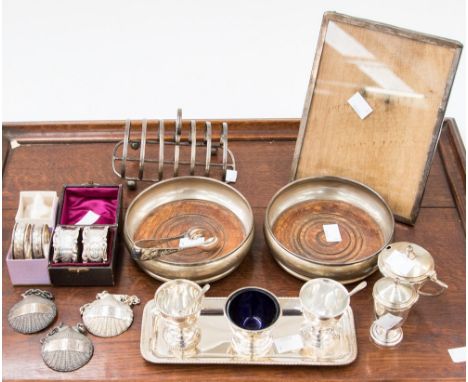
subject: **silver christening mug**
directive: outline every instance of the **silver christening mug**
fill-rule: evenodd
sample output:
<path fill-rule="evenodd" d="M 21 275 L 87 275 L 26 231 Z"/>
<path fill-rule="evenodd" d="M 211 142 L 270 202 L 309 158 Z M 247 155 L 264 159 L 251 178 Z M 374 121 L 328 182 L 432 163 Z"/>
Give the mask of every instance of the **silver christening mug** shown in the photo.
<path fill-rule="evenodd" d="M 179 358 L 183 358 L 192 355 L 196 352 L 196 348 L 200 340 L 200 329 L 198 325 L 198 321 L 201 311 L 201 305 L 204 294 L 209 287 L 207 284 L 203 289 L 197 284 L 191 281 L 182 279 L 175 279 L 167 282 L 161 285 L 157 290 L 154 297 L 155 306 L 154 317 L 156 327 L 158 320 L 162 320 L 162 336 L 174 355 Z"/>

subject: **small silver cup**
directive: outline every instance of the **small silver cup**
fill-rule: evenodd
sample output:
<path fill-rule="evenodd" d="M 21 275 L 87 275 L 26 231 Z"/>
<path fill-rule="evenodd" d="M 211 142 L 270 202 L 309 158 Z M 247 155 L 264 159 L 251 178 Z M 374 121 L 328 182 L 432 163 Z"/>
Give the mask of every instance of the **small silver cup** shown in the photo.
<path fill-rule="evenodd" d="M 252 359 L 256 357 L 261 357 L 267 354 L 273 345 L 272 330 L 281 315 L 281 308 L 278 299 L 270 292 L 264 289 L 255 287 L 246 287 L 234 291 L 227 299 L 224 310 L 225 315 L 229 321 L 232 332 L 232 338 L 231 343 L 233 351 L 240 356 L 247 356 Z"/>
<path fill-rule="evenodd" d="M 198 321 L 201 311 L 201 305 L 204 293 L 201 287 L 192 281 L 181 279 L 175 279 L 167 282 L 161 285 L 157 290 L 154 297 L 155 305 L 155 320 L 162 319 L 164 324 L 162 331 L 162 335 L 174 355 L 180 358 L 191 355 L 196 352 L 196 348 L 200 340 L 200 330 L 198 325 Z"/>
<path fill-rule="evenodd" d="M 319 278 L 308 281 L 301 289 L 299 296 L 303 313 L 305 320 L 301 329 L 301 333 L 304 340 L 305 349 L 322 349 L 332 344 L 333 340 L 340 334 L 336 331 L 337 324 L 348 307 L 350 303 L 350 297 L 348 292 L 344 286 L 338 282 L 325 278 Z"/>

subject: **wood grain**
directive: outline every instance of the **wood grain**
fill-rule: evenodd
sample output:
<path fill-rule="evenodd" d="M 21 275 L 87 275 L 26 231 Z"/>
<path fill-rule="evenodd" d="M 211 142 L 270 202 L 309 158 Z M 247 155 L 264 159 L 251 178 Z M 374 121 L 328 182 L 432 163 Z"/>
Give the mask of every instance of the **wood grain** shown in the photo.
<path fill-rule="evenodd" d="M 19 144 L 38 143 L 66 143 L 75 142 L 80 143 L 103 142 L 116 142 L 123 139 L 123 132 L 125 121 L 72 121 L 68 122 L 17 122 L 3 123 L 4 135 L 7 140 L 16 140 Z M 222 122 L 227 122 L 229 126 L 229 140 L 270 140 L 274 139 L 291 140 L 296 140 L 298 119 L 280 119 L 270 120 L 266 119 L 254 120 L 241 120 L 231 119 L 229 120 L 211 120 L 213 128 L 213 138 L 219 140 Z M 157 128 L 159 120 L 148 120 L 148 139 L 157 139 Z M 137 137 L 141 135 L 142 120 L 132 120 L 131 135 Z M 169 133 L 174 129 L 175 124 L 174 120 L 165 120 L 165 126 L 168 130 L 164 136 L 168 139 L 173 137 L 173 133 Z M 198 121 L 197 139 L 202 138 L 202 119 Z M 188 128 L 190 121 L 183 121 L 183 130 Z"/>
<path fill-rule="evenodd" d="M 227 208 L 213 202 L 189 199 L 164 204 L 156 208 L 140 225 L 135 231 L 134 241 L 175 237 L 185 233 L 192 229 L 200 229 L 205 240 L 216 239 L 216 247 L 201 251 L 197 248 L 190 248 L 164 256 L 164 260 L 182 264 L 196 263 L 221 258 L 233 251 L 242 243 L 247 234 L 241 222 L 234 213 Z M 178 245 L 177 241 L 173 241 L 164 243 L 160 247 L 173 247 Z"/>
<path fill-rule="evenodd" d="M 41 361 L 39 341 L 47 332 L 26 336 L 13 332 L 8 326 L 6 318 L 9 308 L 19 300 L 26 287 L 12 287 L 6 267 L 3 262 L 3 345 L 3 379 L 8 380 L 108 380 L 131 381 L 139 380 L 178 381 L 183 380 L 212 382 L 241 380 L 348 381 L 404 380 L 408 381 L 433 380 L 465 380 L 465 364 L 453 364 L 446 349 L 465 345 L 465 298 L 466 293 L 465 256 L 465 234 L 449 187 L 450 172 L 446 172 L 437 153 L 430 175 L 420 215 L 414 227 L 396 224 L 395 241 L 413 241 L 427 248 L 434 257 L 438 276 L 450 286 L 445 294 L 436 298 L 421 298 L 404 325 L 405 338 L 401 346 L 393 351 L 379 349 L 370 342 L 368 333 L 373 317 L 371 289 L 373 284 L 380 276 L 375 274 L 368 278 L 369 288 L 354 296 L 351 304 L 355 315 L 359 354 L 357 360 L 349 366 L 332 368 L 306 367 L 266 367 L 155 365 L 145 362 L 139 353 L 139 342 L 143 304 L 151 299 L 160 283 L 146 275 L 133 261 L 122 244 L 118 253 L 116 286 L 107 290 L 112 293 L 138 294 L 143 303 L 134 308 L 135 320 L 130 330 L 115 338 L 92 338 L 95 348 L 95 353 L 90 363 L 78 371 L 67 374 L 52 372 Z M 302 283 L 279 268 L 269 252 L 262 233 L 265 208 L 269 200 L 280 187 L 287 183 L 294 149 L 294 142 L 287 140 L 257 140 L 253 137 L 248 141 L 233 142 L 232 147 L 238 161 L 239 179 L 235 187 L 246 196 L 254 210 L 255 238 L 251 251 L 238 269 L 227 277 L 214 283 L 208 293 L 210 297 L 225 296 L 241 286 L 253 285 L 269 289 L 278 296 L 297 296 Z M 81 183 L 92 179 L 100 183 L 117 183 L 121 181 L 111 172 L 110 159 L 113 143 L 87 144 L 72 143 L 23 145 L 9 152 L 3 178 L 3 254 L 7 252 L 20 190 L 54 190 L 60 192 L 64 183 Z M 56 297 L 58 316 L 54 324 L 61 322 L 72 324 L 80 321 L 79 307 L 93 300 L 102 287 L 49 287 Z M 137 191 L 124 190 L 124 208 L 147 185 L 139 186 Z M 67 128 L 65 133 L 80 136 L 80 128 Z M 35 133 L 35 127 L 25 128 L 22 133 L 27 137 L 29 131 Z M 293 125 L 288 133 L 297 133 L 297 122 Z M 262 128 L 252 122 L 252 131 Z M 450 141 L 441 140 L 441 145 L 451 145 Z M 446 166 L 455 168 L 451 161 L 447 160 Z M 95 125 L 95 133 L 99 136 L 99 126 Z M 60 128 L 54 133 L 60 135 Z"/>
<path fill-rule="evenodd" d="M 280 214 L 273 225 L 272 231 L 279 242 L 291 252 L 309 260 L 332 264 L 347 264 L 367 258 L 375 254 L 383 246 L 384 238 L 379 226 L 366 211 L 353 205 L 340 201 L 318 200 L 299 203 L 289 208 Z M 324 224 L 338 224 L 341 238 L 340 242 L 328 242 L 323 231 Z"/>
<path fill-rule="evenodd" d="M 464 229 L 466 232 L 466 157 L 465 150 L 456 123 L 454 119 L 448 119 L 440 138 L 441 142 L 439 146 L 439 150 L 444 166 L 455 203 L 459 212 L 459 215 Z"/>
<path fill-rule="evenodd" d="M 441 39 L 428 39 L 419 34 L 406 32 L 376 23 L 372 29 L 372 22 L 329 13 L 324 19 L 321 38 L 314 65 L 293 165 L 293 178 L 326 175 L 342 176 L 357 180 L 371 186 L 387 200 L 398 220 L 411 223 L 415 222 L 440 131 L 444 111 L 461 51 L 461 45 Z M 362 120 L 346 101 L 356 93 L 360 93 L 374 111 Z"/>

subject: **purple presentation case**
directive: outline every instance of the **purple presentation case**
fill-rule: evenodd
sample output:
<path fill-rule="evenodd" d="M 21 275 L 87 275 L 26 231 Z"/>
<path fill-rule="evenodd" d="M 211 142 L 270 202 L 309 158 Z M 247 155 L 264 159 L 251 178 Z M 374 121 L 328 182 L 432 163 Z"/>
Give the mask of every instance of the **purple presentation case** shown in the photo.
<path fill-rule="evenodd" d="M 88 211 L 92 211 L 101 217 L 92 225 L 109 225 L 109 230 L 107 250 L 109 259 L 104 263 L 82 262 L 81 256 L 82 246 L 82 232 L 79 237 L 79 263 L 56 263 L 52 261 L 54 250 L 52 244 L 49 252 L 48 267 L 51 283 L 55 285 L 72 286 L 111 286 L 115 284 L 115 271 L 119 249 L 118 242 L 121 219 L 122 185 L 107 185 L 89 184 L 87 185 L 65 185 L 62 193 L 56 227 L 60 225 L 76 225 Z M 84 228 L 87 225 L 79 225 Z"/>

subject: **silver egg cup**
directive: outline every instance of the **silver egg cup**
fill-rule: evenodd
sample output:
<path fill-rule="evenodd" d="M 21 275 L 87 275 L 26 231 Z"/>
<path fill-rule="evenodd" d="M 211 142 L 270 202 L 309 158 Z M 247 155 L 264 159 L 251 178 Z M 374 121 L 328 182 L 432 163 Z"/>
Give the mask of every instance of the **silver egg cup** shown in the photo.
<path fill-rule="evenodd" d="M 170 348 L 174 356 L 182 358 L 195 354 L 197 346 L 200 340 L 200 329 L 198 325 L 198 321 L 201 310 L 201 304 L 204 292 L 200 286 L 192 281 L 180 279 L 176 279 L 167 282 L 161 285 L 156 292 L 154 297 L 155 307 L 153 314 L 153 326 L 155 331 L 159 320 L 162 320 L 163 324 L 162 336 L 167 344 Z"/>

